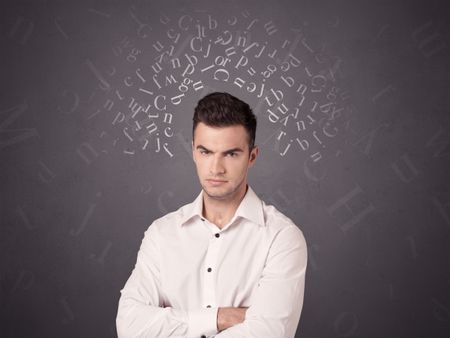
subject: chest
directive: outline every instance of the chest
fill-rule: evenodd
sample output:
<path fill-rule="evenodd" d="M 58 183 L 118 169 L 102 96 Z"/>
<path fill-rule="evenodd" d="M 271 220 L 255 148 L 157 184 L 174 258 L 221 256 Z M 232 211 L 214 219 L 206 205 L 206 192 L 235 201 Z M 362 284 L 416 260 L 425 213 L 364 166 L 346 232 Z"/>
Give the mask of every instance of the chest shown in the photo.
<path fill-rule="evenodd" d="M 217 235 L 210 231 L 187 231 L 175 236 L 162 247 L 161 282 L 165 300 L 169 305 L 185 308 L 201 307 L 205 302 L 217 306 L 250 306 L 251 296 L 262 273 L 270 245 L 270 240 L 265 233 L 256 228 L 247 228 L 231 231 L 225 231 Z"/>

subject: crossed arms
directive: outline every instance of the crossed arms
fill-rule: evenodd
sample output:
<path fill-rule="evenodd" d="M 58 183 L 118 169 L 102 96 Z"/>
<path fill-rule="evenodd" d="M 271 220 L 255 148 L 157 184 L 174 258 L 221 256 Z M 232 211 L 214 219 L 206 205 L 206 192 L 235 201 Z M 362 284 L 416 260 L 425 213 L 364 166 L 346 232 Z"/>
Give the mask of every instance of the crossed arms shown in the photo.
<path fill-rule="evenodd" d="M 302 233 L 296 226 L 292 225 L 279 231 L 271 245 L 263 271 L 252 299 L 252 304 L 247 308 L 234 308 L 226 307 L 199 309 L 187 311 L 170 307 L 159 307 L 163 302 L 161 297 L 160 270 L 158 264 L 149 264 L 149 262 L 158 262 L 160 257 L 159 249 L 152 236 L 152 225 L 147 231 L 139 251 L 136 265 L 121 294 L 116 322 L 119 338 L 136 337 L 191 337 L 212 336 L 219 338 L 247 338 L 251 337 L 266 338 L 289 338 L 294 337 L 302 309 L 307 258 L 306 243 Z"/>

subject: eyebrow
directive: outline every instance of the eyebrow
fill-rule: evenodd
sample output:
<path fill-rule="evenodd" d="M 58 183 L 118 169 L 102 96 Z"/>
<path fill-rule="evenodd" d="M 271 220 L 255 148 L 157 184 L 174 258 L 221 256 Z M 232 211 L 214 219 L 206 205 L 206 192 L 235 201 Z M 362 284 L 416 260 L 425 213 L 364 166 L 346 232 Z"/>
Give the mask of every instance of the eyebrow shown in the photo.
<path fill-rule="evenodd" d="M 235 152 L 243 152 L 242 148 L 236 147 L 235 148 L 229 149 L 225 151 L 221 152 L 224 154 L 227 154 Z M 212 153 L 213 152 L 202 145 L 198 145 L 196 148 L 196 149 L 203 150 L 207 151 Z"/>

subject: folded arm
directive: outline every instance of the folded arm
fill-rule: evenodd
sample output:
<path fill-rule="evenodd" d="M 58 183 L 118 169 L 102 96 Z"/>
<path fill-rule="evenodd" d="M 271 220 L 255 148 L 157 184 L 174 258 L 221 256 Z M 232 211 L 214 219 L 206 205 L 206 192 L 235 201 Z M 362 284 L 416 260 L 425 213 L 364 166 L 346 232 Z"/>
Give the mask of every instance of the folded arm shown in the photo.
<path fill-rule="evenodd" d="M 294 225 L 283 229 L 278 233 L 271 246 L 266 263 L 250 306 L 246 312 L 244 321 L 221 332 L 214 337 L 219 338 L 247 338 L 251 337 L 264 338 L 290 338 L 295 336 L 295 332 L 299 321 L 303 303 L 305 276 L 307 261 L 307 246 L 302 232 Z"/>
<path fill-rule="evenodd" d="M 121 292 L 116 321 L 117 332 L 119 338 L 134 337 L 197 337 L 213 335 L 217 333 L 217 308 L 209 308 L 187 311 L 170 307 L 162 307 L 163 303 L 161 296 L 160 273 L 160 254 L 156 239 L 157 231 L 152 224 L 146 232 L 139 251 L 136 266 Z"/>

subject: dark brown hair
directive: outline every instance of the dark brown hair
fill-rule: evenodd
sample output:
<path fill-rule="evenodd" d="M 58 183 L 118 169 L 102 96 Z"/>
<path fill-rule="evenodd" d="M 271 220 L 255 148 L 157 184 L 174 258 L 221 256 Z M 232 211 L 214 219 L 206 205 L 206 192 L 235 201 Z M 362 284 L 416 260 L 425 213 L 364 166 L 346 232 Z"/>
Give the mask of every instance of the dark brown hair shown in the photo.
<path fill-rule="evenodd" d="M 248 140 L 250 152 L 253 148 L 255 143 L 256 129 L 257 124 L 256 117 L 249 105 L 228 93 L 215 92 L 207 95 L 198 101 L 198 103 L 194 110 L 193 123 L 193 137 L 198 123 L 202 122 L 208 126 L 217 127 L 223 127 L 237 125 L 241 125 L 246 129 L 249 140 Z"/>

